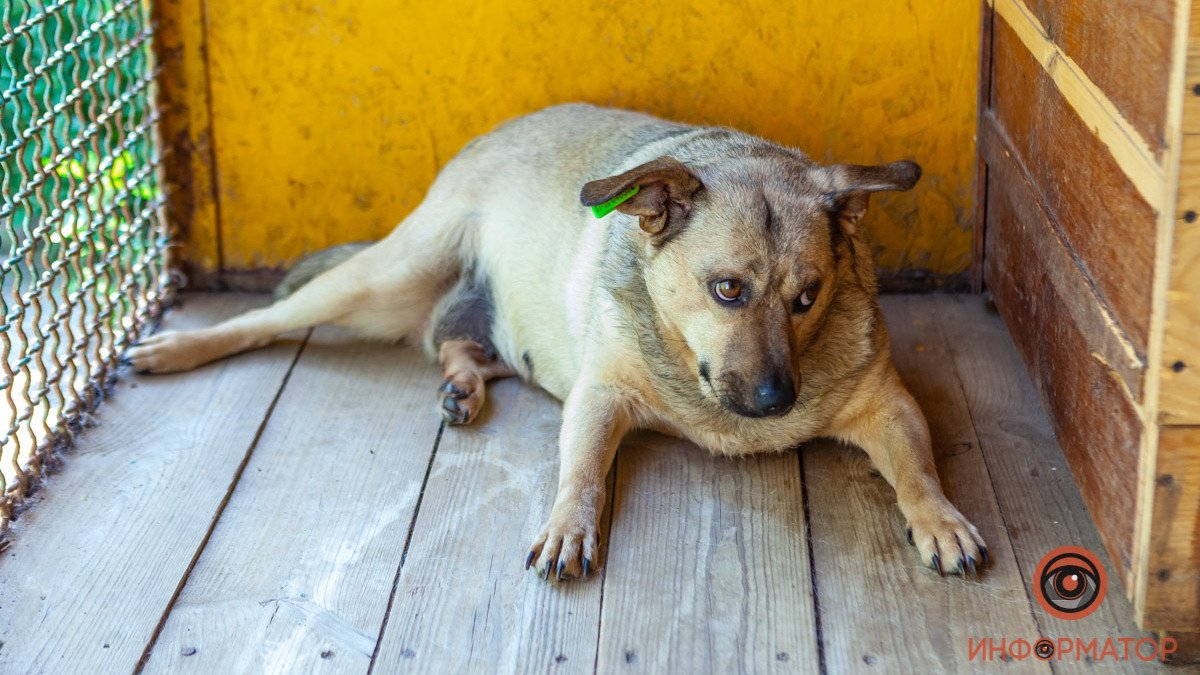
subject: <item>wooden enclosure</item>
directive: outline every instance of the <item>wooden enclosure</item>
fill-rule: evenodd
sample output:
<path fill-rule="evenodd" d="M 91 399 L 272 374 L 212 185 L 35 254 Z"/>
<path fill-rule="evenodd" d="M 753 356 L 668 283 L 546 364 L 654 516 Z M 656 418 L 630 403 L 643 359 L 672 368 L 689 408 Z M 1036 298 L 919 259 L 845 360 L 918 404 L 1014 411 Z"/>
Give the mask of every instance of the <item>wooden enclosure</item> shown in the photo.
<path fill-rule="evenodd" d="M 1159 630 L 1196 631 L 1200 623 L 1200 271 L 1200 114 L 1200 4 L 1143 0 L 1115 4 L 1104 0 L 995 0 L 984 5 L 979 108 L 979 200 L 976 267 L 1006 321 L 1055 424 L 1057 436 L 1143 627 Z"/>
<path fill-rule="evenodd" d="M 441 166 L 467 141 L 508 118 L 571 99 L 640 109 L 683 121 L 734 126 L 804 149 L 819 160 L 874 162 L 911 157 L 926 168 L 916 192 L 878 198 L 868 224 L 885 289 L 989 289 L 1055 422 L 1056 433 L 1142 626 L 1186 633 L 1200 625 L 1200 297 L 1200 29 L 1193 0 L 1017 0 L 831 3 L 656 3 L 624 13 L 599 0 L 573 4 L 445 2 L 396 8 L 391 2 L 238 3 L 227 0 L 165 0 L 155 3 L 164 71 L 161 86 L 173 216 L 192 289 L 264 289 L 298 256 L 328 245 L 381 237 L 414 208 Z"/>
<path fill-rule="evenodd" d="M 440 168 L 469 140 L 510 118 L 556 103 L 579 101 L 638 109 L 681 121 L 734 126 L 803 149 L 819 160 L 871 162 L 918 158 L 926 174 L 914 192 L 877 199 L 869 225 L 885 280 L 893 286 L 941 284 L 965 288 L 971 253 L 978 6 L 960 1 L 821 3 L 667 1 L 623 9 L 601 0 L 577 3 L 487 2 L 390 3 L 379 0 L 343 3 L 320 0 L 280 3 L 186 0 L 155 2 L 160 23 L 166 136 L 175 147 L 173 209 L 193 287 L 262 287 L 298 256 L 333 244 L 380 238 L 414 208 Z"/>

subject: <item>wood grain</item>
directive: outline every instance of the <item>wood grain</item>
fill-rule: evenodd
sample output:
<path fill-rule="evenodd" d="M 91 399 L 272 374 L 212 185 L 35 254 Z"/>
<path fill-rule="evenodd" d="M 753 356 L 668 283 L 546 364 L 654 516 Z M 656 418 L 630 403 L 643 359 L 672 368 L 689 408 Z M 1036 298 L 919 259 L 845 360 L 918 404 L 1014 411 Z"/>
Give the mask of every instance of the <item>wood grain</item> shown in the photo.
<path fill-rule="evenodd" d="M 819 658 L 799 466 L 796 453 L 740 459 L 716 458 L 687 442 L 652 434 L 637 434 L 626 440 L 618 454 L 616 485 L 597 662 L 597 671 L 704 673 L 759 672 L 817 672 Z"/>
<path fill-rule="evenodd" d="M 1193 2 L 1188 29 L 1188 41 L 1185 64 L 1185 77 L 1182 108 L 1181 132 L 1187 135 L 1200 134 L 1200 12 Z"/>
<path fill-rule="evenodd" d="M 0 565 L 0 605 L 7 620 L 0 621 L 0 672 L 128 672 L 134 669 L 205 538 L 300 347 L 294 339 L 187 374 L 124 378 L 99 413 L 99 426 L 84 432 L 65 469 L 44 494 L 43 501 L 14 524 L 15 540 Z M 184 296 L 184 308 L 169 313 L 165 323 L 168 328 L 202 327 L 261 303 L 262 299 L 231 296 Z"/>
<path fill-rule="evenodd" d="M 1113 565 L 1102 545 L 1062 451 L 1055 441 L 1053 428 L 1041 405 L 1018 353 L 999 316 L 985 308 L 983 299 L 966 296 L 950 296 L 941 298 L 919 298 L 917 315 L 934 317 L 937 330 L 930 330 L 930 341 L 939 340 L 955 371 L 971 416 L 986 466 L 1041 635 L 1104 639 L 1116 635 L 1124 637 L 1152 637 L 1138 629 L 1131 604 L 1115 576 L 1110 576 L 1110 587 L 1100 607 L 1091 616 L 1070 622 L 1051 616 L 1036 605 L 1033 574 L 1042 557 L 1059 546 L 1076 545 L 1096 553 L 1107 569 Z M 1059 672 L 1107 670 L 1117 672 L 1138 670 L 1137 664 L 1107 662 L 1094 664 L 1067 661 L 1055 663 Z"/>
<path fill-rule="evenodd" d="M 993 33 L 992 109 L 1018 160 L 1035 189 L 1034 193 L 1114 315 L 1141 355 L 1147 351 L 1155 248 L 1156 214 L 1138 192 L 1107 150 L 1069 106 L 1006 22 L 996 21 Z"/>
<path fill-rule="evenodd" d="M 1120 111 L 1137 129 L 1150 146 L 1161 150 L 1166 144 L 1166 115 L 1174 36 L 1175 1 L 1149 0 L 1125 0 L 1117 4 L 1106 0 L 1027 0 L 1027 5 L 1054 40 L 1114 102 Z"/>
<path fill-rule="evenodd" d="M 1200 624 L 1200 427 L 1187 427 L 1165 427 L 1160 431 L 1153 500 L 1153 522 L 1149 551 L 1147 586 L 1143 622 L 1154 629 L 1193 632 Z"/>
<path fill-rule="evenodd" d="M 1033 381 L 1053 419 L 1057 437 L 1120 576 L 1130 570 L 1142 426 L 1138 412 L 1120 377 L 1092 346 L 1098 335 L 1073 319 L 1072 310 L 1082 299 L 1064 292 L 1065 285 L 1057 282 L 1057 275 L 1070 267 L 1052 258 L 1055 242 L 1047 237 L 1042 223 L 1027 223 L 1019 216 L 1019 205 L 1028 203 L 1028 197 L 1020 192 L 1021 181 L 1004 179 L 996 169 L 1004 163 L 991 163 L 989 179 L 996 178 L 989 190 L 987 283 L 1021 353 Z"/>
<path fill-rule="evenodd" d="M 440 375 L 415 348 L 363 343 L 335 330 L 321 328 L 311 337 L 226 509 L 180 595 L 147 663 L 146 672 L 270 672 L 282 668 L 294 672 L 367 671 L 441 421 L 434 408 Z"/>
<path fill-rule="evenodd" d="M 205 39 L 205 0 L 162 0 L 151 3 L 155 28 L 154 47 L 161 71 L 156 81 L 161 118 L 158 129 L 163 149 L 163 175 L 166 179 L 167 213 L 175 238 L 188 244 L 172 250 L 173 262 L 184 265 L 191 288 L 215 288 L 222 261 L 219 222 L 220 211 L 215 188 L 217 179 L 215 174 L 209 78 Z"/>
<path fill-rule="evenodd" d="M 954 672 L 982 668 L 986 665 L 968 661 L 968 639 L 989 636 L 1036 636 L 1021 574 L 1008 539 L 969 414 L 948 352 L 937 340 L 936 321 L 926 300 L 907 297 L 884 297 L 884 302 L 897 370 L 925 412 L 930 425 L 939 475 L 947 496 L 980 531 L 988 545 L 993 564 L 977 582 L 939 575 L 921 566 L 913 548 L 905 542 L 905 523 L 896 506 L 894 490 L 874 472 L 863 451 L 827 442 L 811 443 L 801 451 L 809 506 L 816 583 L 827 667 L 834 672 Z M 1036 672 L 1050 672 L 1042 664 L 1022 663 Z"/>
<path fill-rule="evenodd" d="M 996 118 L 987 113 L 980 131 L 980 148 L 989 168 L 988 179 L 996 191 L 990 198 L 1003 201 L 1001 207 L 1012 211 L 1020 227 L 1015 233 L 1004 230 L 990 233 L 992 238 L 1001 238 L 1008 242 L 1019 242 L 1023 257 L 1022 262 L 1034 266 L 1020 271 L 1008 270 L 1014 274 L 1024 274 L 1030 269 L 1056 289 L 1056 293 L 1066 299 L 1060 308 L 1086 339 L 1088 352 L 1107 366 L 1134 400 L 1141 402 L 1147 374 L 1146 358 L 1134 347 L 1127 333 L 1113 316 L 1112 310 L 1097 294 L 1094 286 L 1046 213 L 1039 205 L 1031 186 Z"/>
<path fill-rule="evenodd" d="M 560 405 L 542 392 L 511 378 L 489 384 L 489 410 L 470 427 L 448 428 L 443 434 L 428 480 L 424 498 L 375 663 L 375 672 L 593 672 L 602 582 L 599 578 L 553 586 L 524 568 L 525 554 L 550 512 L 557 486 L 557 439 L 561 416 Z"/>
<path fill-rule="evenodd" d="M 1200 424 L 1200 136 L 1186 136 L 1183 140 L 1179 195 L 1172 250 L 1161 373 L 1159 407 L 1159 421 L 1165 424 Z"/>

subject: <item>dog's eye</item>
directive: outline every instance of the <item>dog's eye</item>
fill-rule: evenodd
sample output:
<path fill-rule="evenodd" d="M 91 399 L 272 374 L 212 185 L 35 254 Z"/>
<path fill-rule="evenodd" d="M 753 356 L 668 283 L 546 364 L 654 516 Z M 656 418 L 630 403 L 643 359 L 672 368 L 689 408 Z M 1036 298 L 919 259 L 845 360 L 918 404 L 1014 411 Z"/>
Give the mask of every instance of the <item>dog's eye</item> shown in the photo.
<path fill-rule="evenodd" d="M 739 281 L 731 279 L 727 279 L 716 282 L 713 287 L 713 292 L 719 300 L 725 303 L 735 303 L 741 300 L 743 291 L 741 283 Z"/>
<path fill-rule="evenodd" d="M 814 284 L 802 292 L 795 300 L 793 304 L 793 313 L 802 313 L 807 312 L 811 308 L 817 297 L 820 290 L 820 284 Z"/>

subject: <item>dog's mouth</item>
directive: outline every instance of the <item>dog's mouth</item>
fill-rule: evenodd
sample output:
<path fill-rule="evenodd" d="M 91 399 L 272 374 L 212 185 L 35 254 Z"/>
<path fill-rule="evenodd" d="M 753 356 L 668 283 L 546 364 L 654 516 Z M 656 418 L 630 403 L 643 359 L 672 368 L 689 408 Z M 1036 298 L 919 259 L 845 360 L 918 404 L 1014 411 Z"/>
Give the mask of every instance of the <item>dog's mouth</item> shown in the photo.
<path fill-rule="evenodd" d="M 728 410 L 733 413 L 743 417 L 758 419 L 783 416 L 790 412 L 794 404 L 781 405 L 763 409 L 750 408 L 742 404 L 736 400 L 727 396 L 721 396 L 720 400 L 723 406 Z"/>

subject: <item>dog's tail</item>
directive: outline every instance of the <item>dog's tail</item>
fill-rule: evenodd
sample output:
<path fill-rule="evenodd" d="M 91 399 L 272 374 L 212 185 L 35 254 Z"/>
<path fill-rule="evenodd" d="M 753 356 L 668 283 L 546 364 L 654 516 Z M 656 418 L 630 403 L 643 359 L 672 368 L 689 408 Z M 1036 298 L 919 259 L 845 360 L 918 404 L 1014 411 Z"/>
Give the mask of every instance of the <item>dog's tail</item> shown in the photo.
<path fill-rule="evenodd" d="M 289 269 L 284 277 L 273 290 L 273 300 L 278 301 L 289 296 L 317 276 L 329 269 L 336 267 L 361 251 L 371 246 L 375 242 L 358 242 L 331 247 L 306 256 Z"/>

